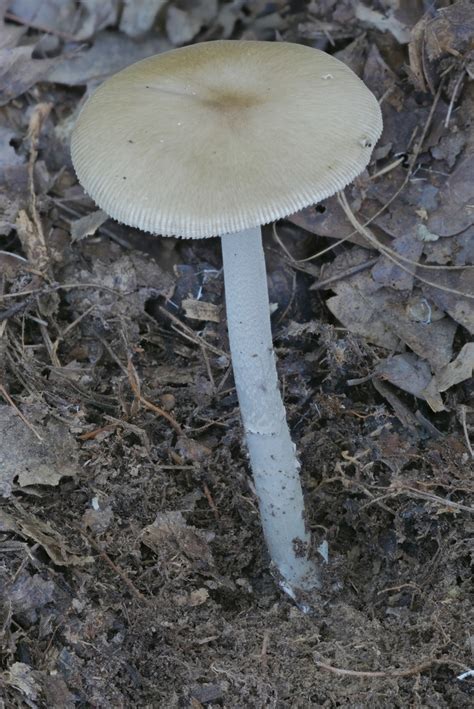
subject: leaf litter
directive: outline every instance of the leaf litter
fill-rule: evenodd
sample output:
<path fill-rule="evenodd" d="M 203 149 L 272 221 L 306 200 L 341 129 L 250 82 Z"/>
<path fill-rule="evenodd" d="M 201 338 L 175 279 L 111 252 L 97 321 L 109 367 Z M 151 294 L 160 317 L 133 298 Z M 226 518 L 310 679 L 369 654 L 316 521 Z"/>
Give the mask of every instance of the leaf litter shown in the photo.
<path fill-rule="evenodd" d="M 0 691 L 6 706 L 296 707 L 346 705 L 468 707 L 471 701 L 472 634 L 469 628 L 472 551 L 473 332 L 474 278 L 472 181 L 473 173 L 474 56 L 471 42 L 474 12 L 469 0 L 355 2 L 336 0 L 303 3 L 187 0 L 79 0 L 4 0 L 0 5 L 0 389 L 2 597 Z M 242 448 L 237 403 L 229 364 L 220 256 L 217 241 L 160 240 L 106 219 L 77 186 L 69 155 L 70 132 L 84 98 L 106 77 L 138 59 L 186 43 L 223 38 L 297 41 L 325 50 L 346 62 L 371 87 L 381 103 L 385 127 L 369 168 L 347 190 L 264 231 L 275 342 L 291 427 L 298 445 L 313 537 L 328 540 L 330 553 L 321 607 L 311 616 L 304 615 L 279 593 L 269 572 L 260 533 L 256 501 Z"/>

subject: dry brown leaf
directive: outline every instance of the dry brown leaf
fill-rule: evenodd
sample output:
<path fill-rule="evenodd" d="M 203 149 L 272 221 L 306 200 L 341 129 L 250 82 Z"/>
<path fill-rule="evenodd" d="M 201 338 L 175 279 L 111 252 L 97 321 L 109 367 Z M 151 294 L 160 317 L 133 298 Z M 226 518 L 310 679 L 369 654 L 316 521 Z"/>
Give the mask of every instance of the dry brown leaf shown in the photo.
<path fill-rule="evenodd" d="M 195 320 L 208 321 L 218 323 L 220 322 L 220 307 L 214 304 L 189 298 L 182 301 L 182 306 L 184 309 L 186 317 Z"/>
<path fill-rule="evenodd" d="M 0 531 L 5 532 L 12 532 L 20 536 L 25 539 L 34 541 L 36 543 L 40 544 L 54 563 L 61 566 L 83 566 L 94 562 L 94 558 L 89 556 L 79 556 L 71 552 L 68 548 L 61 534 L 52 527 L 50 523 L 44 522 L 34 515 L 27 512 L 22 508 L 16 504 L 12 513 L 8 513 L 4 508 L 0 508 Z"/>

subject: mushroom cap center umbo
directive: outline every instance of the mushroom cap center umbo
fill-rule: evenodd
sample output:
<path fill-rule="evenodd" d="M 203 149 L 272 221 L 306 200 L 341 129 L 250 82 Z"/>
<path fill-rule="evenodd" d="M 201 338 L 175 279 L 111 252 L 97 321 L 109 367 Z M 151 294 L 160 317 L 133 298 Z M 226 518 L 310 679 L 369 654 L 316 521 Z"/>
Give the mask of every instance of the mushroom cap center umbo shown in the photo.
<path fill-rule="evenodd" d="M 245 109 L 249 109 L 262 104 L 264 100 L 259 94 L 255 93 L 240 91 L 232 91 L 225 90 L 221 91 L 209 92 L 209 96 L 196 98 L 201 101 L 203 105 L 224 115 L 230 115 L 234 117 L 241 111 L 243 119 L 245 116 Z"/>
<path fill-rule="evenodd" d="M 151 57 L 131 66 L 107 80 L 87 102 L 78 119 L 72 138 L 72 159 L 81 184 L 101 208 L 117 220 L 155 234 L 202 237 L 248 229 L 288 215 L 335 193 L 355 178 L 368 163 L 372 148 L 381 133 L 381 112 L 375 97 L 345 64 L 322 52 L 296 44 L 221 40 L 189 46 Z"/>

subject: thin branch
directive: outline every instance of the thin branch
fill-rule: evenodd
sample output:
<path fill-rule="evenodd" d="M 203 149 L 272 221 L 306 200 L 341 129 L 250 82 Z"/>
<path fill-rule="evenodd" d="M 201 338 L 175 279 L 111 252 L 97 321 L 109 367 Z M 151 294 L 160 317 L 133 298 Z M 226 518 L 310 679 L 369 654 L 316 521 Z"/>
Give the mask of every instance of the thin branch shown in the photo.
<path fill-rule="evenodd" d="M 419 674 L 426 671 L 435 665 L 442 665 L 447 664 L 456 666 L 463 669 L 467 669 L 465 665 L 449 658 L 437 659 L 432 658 L 409 668 L 397 670 L 375 671 L 362 671 L 339 668 L 328 663 L 316 660 L 315 664 L 319 667 L 338 675 L 366 678 L 407 677 Z"/>

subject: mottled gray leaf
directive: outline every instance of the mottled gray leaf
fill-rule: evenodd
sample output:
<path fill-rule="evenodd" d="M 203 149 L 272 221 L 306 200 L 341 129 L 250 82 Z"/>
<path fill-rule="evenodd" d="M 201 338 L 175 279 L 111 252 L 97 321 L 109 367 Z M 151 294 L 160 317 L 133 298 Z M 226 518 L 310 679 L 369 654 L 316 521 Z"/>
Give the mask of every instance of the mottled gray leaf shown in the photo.
<path fill-rule="evenodd" d="M 95 37 L 93 46 L 89 49 L 62 60 L 58 64 L 48 75 L 47 80 L 53 82 L 69 85 L 82 85 L 92 82 L 98 83 L 127 66 L 142 59 L 171 48 L 168 40 L 160 37 L 154 37 L 137 42 L 121 34 L 104 32 Z"/>
<path fill-rule="evenodd" d="M 31 429 L 18 417 L 10 406 L 0 406 L 0 439 L 2 443 L 0 450 L 0 494 L 4 497 L 10 497 L 15 479 L 21 487 L 32 485 L 57 485 L 63 476 L 75 476 L 79 470 L 77 460 L 77 445 L 65 425 L 52 421 L 44 425 L 35 423 L 35 429 L 44 440 L 39 441 Z"/>
<path fill-rule="evenodd" d="M 439 196 L 439 206 L 429 217 L 427 225 L 430 230 L 442 236 L 449 236 L 458 234 L 474 223 L 474 214 L 472 181 L 474 173 L 474 140 L 466 148 L 455 169 L 451 174 Z"/>
<path fill-rule="evenodd" d="M 387 380 L 398 388 L 403 390 L 420 398 L 425 398 L 422 393 L 431 379 L 431 370 L 427 362 L 420 359 L 413 353 L 403 353 L 389 358 L 379 363 L 375 370 L 376 376 L 382 379 Z"/>
<path fill-rule="evenodd" d="M 0 105 L 4 105 L 13 99 L 22 94 L 34 85 L 38 81 L 45 79 L 52 67 L 58 62 L 58 58 L 42 59 L 33 59 L 32 56 L 34 45 L 26 45 L 8 49 L 4 49 L 0 50 Z"/>
<path fill-rule="evenodd" d="M 138 37 L 144 34 L 151 29 L 159 12 L 169 0 L 125 0 L 120 23 L 120 30 L 131 37 Z"/>

